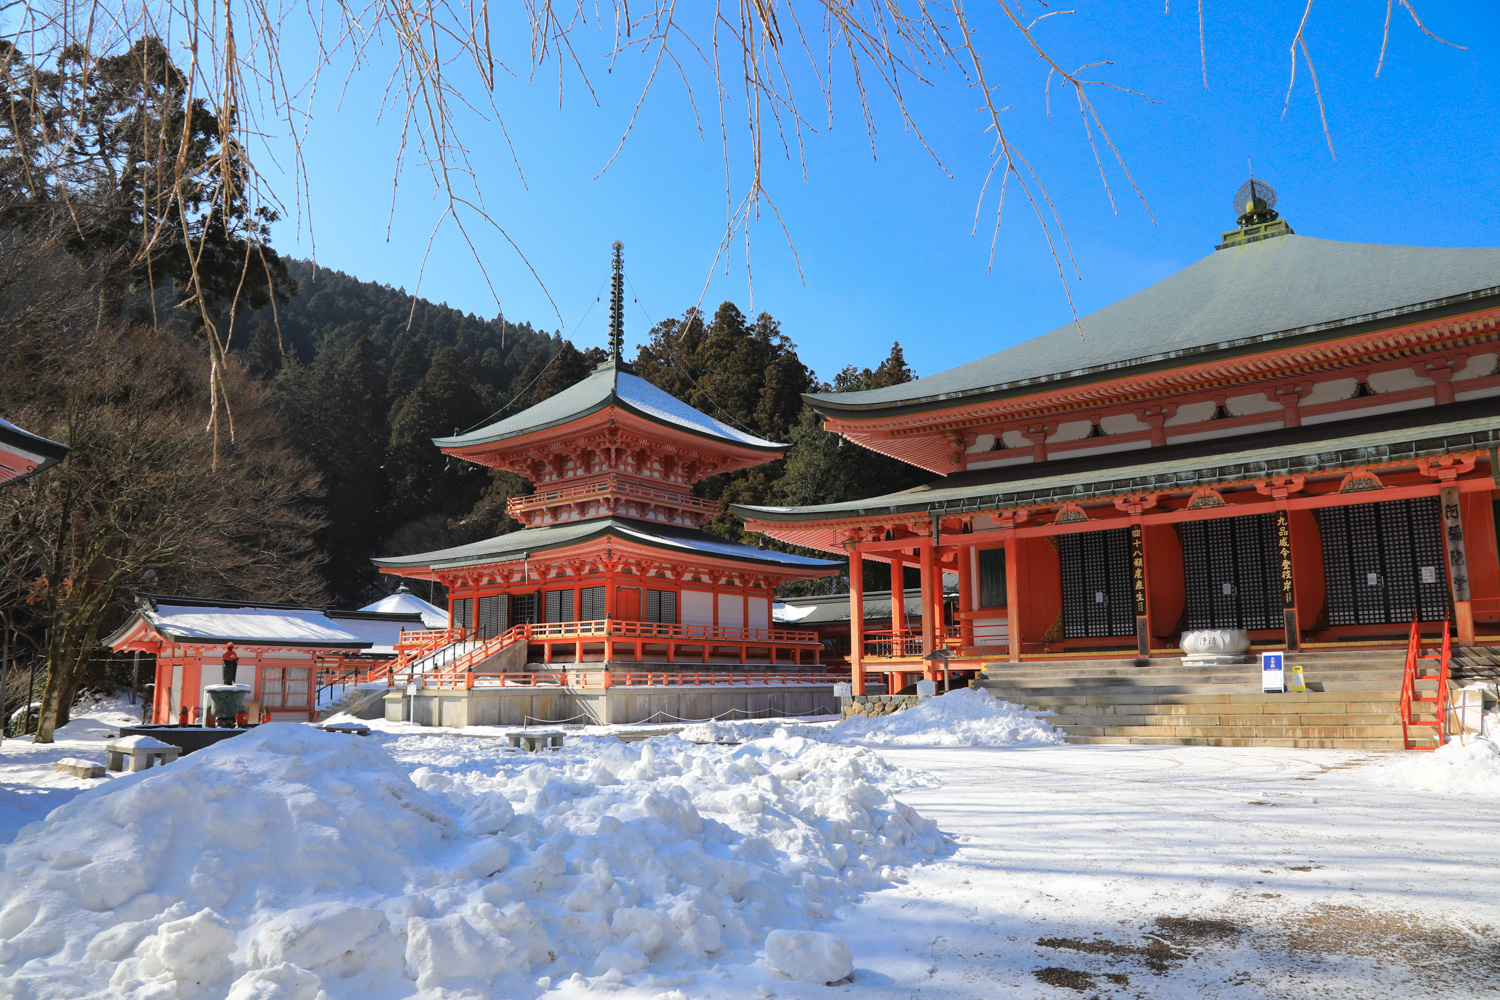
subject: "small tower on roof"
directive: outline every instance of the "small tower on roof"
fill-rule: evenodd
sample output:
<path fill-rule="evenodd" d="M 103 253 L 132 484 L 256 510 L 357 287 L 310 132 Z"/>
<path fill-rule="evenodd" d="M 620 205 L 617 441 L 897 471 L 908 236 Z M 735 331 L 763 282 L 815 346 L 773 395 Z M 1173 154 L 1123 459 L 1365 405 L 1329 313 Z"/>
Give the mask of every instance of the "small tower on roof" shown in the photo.
<path fill-rule="evenodd" d="M 1294 233 L 1291 227 L 1275 210 L 1277 195 L 1275 189 L 1265 181 L 1255 177 L 1251 176 L 1238 190 L 1234 199 L 1234 209 L 1238 214 L 1236 221 L 1237 229 L 1222 234 L 1223 242 L 1215 247 L 1219 250 Z"/>
<path fill-rule="evenodd" d="M 623 264 L 623 242 L 617 240 L 612 244 L 613 254 L 608 338 L 609 355 L 606 363 L 629 371 L 628 364 L 623 361 L 624 317 L 623 291 L 624 287 Z"/>

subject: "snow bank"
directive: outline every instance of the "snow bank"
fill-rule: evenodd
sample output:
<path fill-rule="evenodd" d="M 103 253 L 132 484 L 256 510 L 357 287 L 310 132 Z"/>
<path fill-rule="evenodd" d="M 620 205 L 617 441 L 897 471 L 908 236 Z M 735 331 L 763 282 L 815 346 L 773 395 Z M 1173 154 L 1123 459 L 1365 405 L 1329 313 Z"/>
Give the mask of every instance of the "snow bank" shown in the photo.
<path fill-rule="evenodd" d="M 914 707 L 880 717 L 851 716 L 830 726 L 767 724 L 748 722 L 707 722 L 683 728 L 682 738 L 699 743 L 747 742 L 761 739 L 780 729 L 799 737 L 847 746 L 983 746 L 1054 745 L 1064 743 L 1064 737 L 1034 713 L 1022 707 L 997 699 L 984 690 L 961 688 L 924 701 Z"/>
<path fill-rule="evenodd" d="M 937 847 L 938 837 L 925 821 L 872 780 L 873 754 L 784 737 L 743 747 L 701 747 L 670 737 L 635 745 L 586 738 L 553 755 L 504 754 L 476 740 L 344 736 L 290 724 L 270 724 L 187 757 L 82 794 L 23 831 L 5 851 L 0 876 L 0 996 L 41 1000 L 78 997 L 381 1000 L 468 990 L 485 997 L 530 997 L 572 976 L 650 987 L 657 971 L 751 956 L 772 929 L 804 930 Z"/>
<path fill-rule="evenodd" d="M 852 953 L 847 943 L 835 935 L 813 931 L 774 930 L 767 936 L 766 945 L 767 960 L 770 965 L 790 978 L 802 982 L 831 984 L 850 976 L 854 970 Z"/>
<path fill-rule="evenodd" d="M 982 689 L 959 688 L 926 700 L 912 708 L 880 717 L 850 716 L 829 729 L 825 738 L 834 743 L 897 746 L 973 746 L 1046 745 L 1062 744 L 1065 740 L 1051 726 L 1023 707 L 999 700 Z"/>
<path fill-rule="evenodd" d="M 1430 753 L 1412 755 L 1376 772 L 1376 779 L 1382 783 L 1420 790 L 1495 797 L 1500 797 L 1500 744 L 1489 738 L 1467 737 L 1464 743 L 1451 742 Z"/>

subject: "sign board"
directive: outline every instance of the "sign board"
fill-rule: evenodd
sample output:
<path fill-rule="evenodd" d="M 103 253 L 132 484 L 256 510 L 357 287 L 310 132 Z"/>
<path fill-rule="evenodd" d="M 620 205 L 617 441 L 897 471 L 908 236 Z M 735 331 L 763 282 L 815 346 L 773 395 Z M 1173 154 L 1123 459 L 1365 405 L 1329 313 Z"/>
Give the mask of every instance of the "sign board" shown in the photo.
<path fill-rule="evenodd" d="M 1284 652 L 1263 652 L 1261 656 L 1262 672 L 1262 692 L 1285 693 Z"/>
<path fill-rule="evenodd" d="M 836 698 L 853 698 L 852 683 L 848 682 L 838 682 L 833 685 L 833 693 Z"/>
<path fill-rule="evenodd" d="M 415 697 L 417 690 L 417 685 L 414 683 L 409 683 L 406 688 L 406 695 L 409 697 Z"/>
<path fill-rule="evenodd" d="M 918 697 L 931 697 L 936 695 L 937 691 L 936 682 L 931 680 L 919 680 L 916 685 Z"/>

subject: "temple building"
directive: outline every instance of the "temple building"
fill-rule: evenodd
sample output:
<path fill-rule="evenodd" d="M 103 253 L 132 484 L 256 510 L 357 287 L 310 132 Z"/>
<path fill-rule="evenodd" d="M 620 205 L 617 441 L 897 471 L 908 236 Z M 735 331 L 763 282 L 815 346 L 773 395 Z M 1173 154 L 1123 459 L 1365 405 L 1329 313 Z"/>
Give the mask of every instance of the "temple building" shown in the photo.
<path fill-rule="evenodd" d="M 534 483 L 536 492 L 510 499 L 507 510 L 525 529 L 471 544 L 424 553 L 374 560 L 383 573 L 438 582 L 446 587 L 455 640 L 488 642 L 480 655 L 496 661 L 502 645 L 516 646 L 517 663 L 648 663 L 817 665 L 821 645 L 814 633 L 778 627 L 772 620 L 772 588 L 784 581 L 834 575 L 841 564 L 730 542 L 701 530 L 718 512 L 716 503 L 692 495 L 693 486 L 708 476 L 750 468 L 781 457 L 785 446 L 732 427 L 687 405 L 639 377 L 623 359 L 623 276 L 620 245 L 615 244 L 608 357 L 588 378 L 525 410 L 464 434 L 433 440 L 444 453 L 491 468 L 506 469 Z"/>
<path fill-rule="evenodd" d="M 71 450 L 68 446 L 29 432 L 7 420 L 0 418 L 0 485 L 19 481 L 53 466 L 62 460 Z"/>
<path fill-rule="evenodd" d="M 1412 620 L 1439 624 L 1451 616 L 1461 643 L 1500 630 L 1500 562 L 1497 558 L 1496 448 L 1500 443 L 1500 248 L 1454 249 L 1359 244 L 1297 235 L 1254 190 L 1237 224 L 1206 257 L 1146 289 L 1046 334 L 939 374 L 881 389 L 807 396 L 832 433 L 935 474 L 932 483 L 903 492 L 811 507 L 735 507 L 750 528 L 786 542 L 851 557 L 852 664 L 857 692 L 874 676 L 924 669 L 920 654 L 946 649 L 955 668 L 1035 661 L 1176 656 L 1185 630 L 1245 629 L 1258 650 L 1404 646 Z M 921 644 L 905 654 L 862 638 L 861 561 L 870 559 L 921 571 Z M 950 626 L 941 612 L 941 573 L 957 573 L 958 607 Z"/>

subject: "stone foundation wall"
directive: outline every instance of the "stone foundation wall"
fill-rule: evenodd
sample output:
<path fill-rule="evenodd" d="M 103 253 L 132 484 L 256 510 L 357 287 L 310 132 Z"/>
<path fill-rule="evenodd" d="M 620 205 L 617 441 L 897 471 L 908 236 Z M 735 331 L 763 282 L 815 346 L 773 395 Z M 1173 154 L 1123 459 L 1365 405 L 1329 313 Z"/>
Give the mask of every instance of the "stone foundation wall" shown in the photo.
<path fill-rule="evenodd" d="M 875 717 L 887 715 L 917 705 L 921 699 L 919 695 L 860 695 L 841 699 L 841 719 L 855 715 Z"/>

